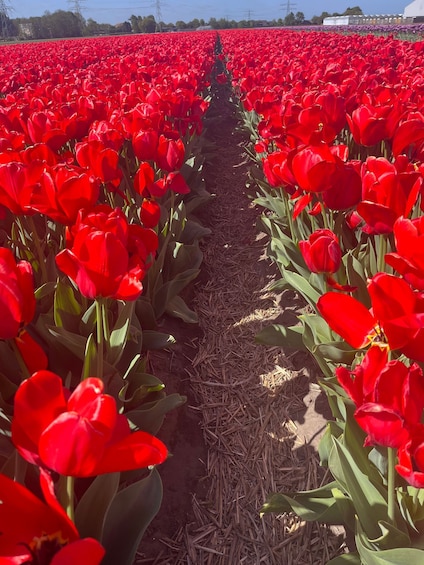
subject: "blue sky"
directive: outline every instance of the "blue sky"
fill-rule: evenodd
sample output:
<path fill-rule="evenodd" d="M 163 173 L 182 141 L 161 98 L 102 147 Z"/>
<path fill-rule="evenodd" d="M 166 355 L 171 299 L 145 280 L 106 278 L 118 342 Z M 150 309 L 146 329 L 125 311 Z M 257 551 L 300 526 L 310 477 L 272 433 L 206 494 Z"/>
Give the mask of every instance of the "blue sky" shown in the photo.
<path fill-rule="evenodd" d="M 390 0 L 351 0 L 347 2 L 336 0 L 287 0 L 263 0 L 259 3 L 254 0 L 202 0 L 119 0 L 80 0 L 83 15 L 86 19 L 92 18 L 101 23 L 117 23 L 127 20 L 132 14 L 141 15 L 156 14 L 156 6 L 158 1 L 164 22 L 174 22 L 178 20 L 189 21 L 195 18 L 202 18 L 208 21 L 210 17 L 240 20 L 245 19 L 263 19 L 284 18 L 286 14 L 288 1 L 291 11 L 295 12 L 302 11 L 307 19 L 322 12 L 342 12 L 348 7 L 359 5 L 365 14 L 396 14 L 403 13 L 404 7 L 413 0 Z M 11 18 L 42 15 L 47 9 L 52 12 L 59 9 L 69 10 L 74 2 L 65 0 L 4 0 L 12 9 L 9 13 Z"/>

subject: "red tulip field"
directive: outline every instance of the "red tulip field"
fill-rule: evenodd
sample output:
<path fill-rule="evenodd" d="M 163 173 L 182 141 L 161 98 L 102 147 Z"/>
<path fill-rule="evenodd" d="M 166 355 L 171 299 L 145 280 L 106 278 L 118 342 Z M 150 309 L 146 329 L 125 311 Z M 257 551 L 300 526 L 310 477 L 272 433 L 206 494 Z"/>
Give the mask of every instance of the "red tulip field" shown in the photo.
<path fill-rule="evenodd" d="M 424 41 L 404 41 L 394 35 L 281 29 L 211 31 L 111 37 L 1 46 L 0 57 L 0 563 L 22 565 L 185 565 L 422 565 L 424 549 Z"/>

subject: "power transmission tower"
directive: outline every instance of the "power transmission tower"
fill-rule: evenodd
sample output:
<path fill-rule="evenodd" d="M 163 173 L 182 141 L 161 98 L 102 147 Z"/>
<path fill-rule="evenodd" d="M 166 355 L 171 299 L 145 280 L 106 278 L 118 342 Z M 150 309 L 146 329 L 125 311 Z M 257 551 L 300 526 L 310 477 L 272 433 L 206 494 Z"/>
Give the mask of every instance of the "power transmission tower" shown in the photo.
<path fill-rule="evenodd" d="M 157 24 L 159 32 L 163 31 L 162 30 L 162 20 L 163 18 L 161 10 L 161 4 L 160 0 L 156 0 L 155 6 L 156 8 L 156 16 Z"/>
<path fill-rule="evenodd" d="M 286 9 L 286 16 L 288 16 L 293 10 L 296 6 L 297 5 L 289 0 L 288 0 L 283 4 L 282 5 L 283 9 Z"/>
<path fill-rule="evenodd" d="M 82 12 L 83 7 L 84 3 L 84 0 L 68 0 L 68 4 L 70 4 L 72 12 L 76 14 L 81 20 L 83 19 Z"/>
<path fill-rule="evenodd" d="M 12 8 L 9 3 L 8 3 L 4 0 L 0 0 L 0 16 L 1 36 L 4 38 L 8 36 L 8 31 L 9 13 L 12 9 Z"/>

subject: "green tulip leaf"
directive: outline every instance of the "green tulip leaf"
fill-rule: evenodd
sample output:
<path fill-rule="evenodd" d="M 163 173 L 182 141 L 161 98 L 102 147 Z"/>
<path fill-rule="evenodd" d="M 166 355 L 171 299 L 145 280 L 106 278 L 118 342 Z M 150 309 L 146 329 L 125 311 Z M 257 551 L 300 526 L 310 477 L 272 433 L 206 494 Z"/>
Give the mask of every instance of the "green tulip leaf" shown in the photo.
<path fill-rule="evenodd" d="M 347 553 L 336 557 L 327 562 L 326 565 L 359 565 L 363 564 L 358 553 L 356 552 L 350 552 L 352 553 Z"/>
<path fill-rule="evenodd" d="M 166 313 L 174 317 L 178 318 L 182 320 L 186 323 L 197 324 L 198 322 L 198 317 L 196 313 L 188 307 L 184 300 L 178 295 L 168 301 L 166 308 Z"/>
<path fill-rule="evenodd" d="M 134 308 L 134 302 L 130 301 L 130 302 L 125 303 L 120 312 L 117 320 L 110 334 L 108 346 L 107 361 L 114 366 L 120 359 L 124 350 L 126 342 L 127 342 Z"/>
<path fill-rule="evenodd" d="M 143 330 L 155 330 L 157 326 L 156 321 L 155 314 L 152 306 L 149 300 L 144 296 L 140 296 L 136 302 L 136 315 L 138 319 Z"/>
<path fill-rule="evenodd" d="M 329 467 L 334 477 L 340 484 L 342 489 L 349 493 L 353 503 L 355 511 L 364 530 L 370 538 L 378 538 L 382 534 L 377 522 L 384 521 L 387 517 L 387 503 L 385 499 L 379 491 L 370 480 L 368 476 L 361 471 L 351 453 L 339 440 L 333 437 L 332 439 L 334 447 L 330 454 L 329 461 Z"/>
<path fill-rule="evenodd" d="M 345 517 L 344 507 L 341 513 L 342 506 L 337 501 L 334 494 L 345 499 L 348 506 L 351 508 L 350 513 L 353 517 L 353 509 L 351 503 L 338 488 L 338 484 L 334 481 L 322 487 L 313 490 L 295 493 L 285 494 L 274 494 L 270 496 L 260 510 L 261 515 L 268 513 L 273 513 L 294 512 L 302 519 L 306 521 L 315 521 L 328 524 L 343 524 Z"/>
<path fill-rule="evenodd" d="M 71 331 L 77 332 L 82 311 L 81 305 L 77 301 L 72 287 L 58 279 L 54 296 L 54 302 L 53 315 L 56 326 L 65 328 Z"/>
<path fill-rule="evenodd" d="M 354 360 L 357 353 L 357 350 L 352 349 L 350 345 L 343 341 L 333 341 L 323 344 L 319 344 L 317 347 L 318 352 L 325 358 L 330 360 L 335 363 L 342 364 L 351 365 Z"/>
<path fill-rule="evenodd" d="M 355 538 L 357 548 L 363 564 L 366 565 L 421 565 L 424 561 L 424 551 L 419 549 L 408 547 L 397 547 L 392 549 L 382 550 L 371 541 L 370 541 L 358 525 L 358 532 Z"/>
<path fill-rule="evenodd" d="M 102 538 L 102 533 L 106 515 L 119 487 L 120 473 L 108 473 L 96 477 L 81 498 L 77 506 L 75 514 L 75 523 L 81 537 L 92 537 L 100 541 Z"/>
<path fill-rule="evenodd" d="M 143 535 L 148 526 L 159 511 L 162 499 L 162 483 L 158 472 L 155 467 L 147 477 L 121 490 L 114 498 L 106 515 L 101 542 L 107 552 L 101 565 L 133 565 L 135 557 Z"/>
<path fill-rule="evenodd" d="M 190 244 L 201 239 L 210 235 L 211 234 L 211 230 L 192 220 L 188 220 L 185 225 L 183 232 L 182 231 L 180 242 L 186 245 Z"/>
<path fill-rule="evenodd" d="M 274 324 L 264 328 L 255 337 L 255 341 L 260 344 L 271 346 L 285 347 L 297 350 L 306 350 L 303 340 L 303 326 L 294 326 L 288 327 L 278 324 Z"/>
<path fill-rule="evenodd" d="M 165 349 L 175 344 L 176 342 L 175 338 L 170 334 L 154 331 L 148 330 L 143 331 L 143 339 L 142 350 L 145 351 L 154 350 Z"/>
<path fill-rule="evenodd" d="M 133 372 L 119 393 L 119 399 L 125 404 L 126 410 L 130 410 L 139 406 L 143 400 L 147 397 L 147 395 L 153 392 L 158 392 L 164 389 L 165 385 L 155 376 L 147 373 L 141 373 Z"/>
<path fill-rule="evenodd" d="M 129 421 L 132 428 L 136 430 L 140 430 L 145 431 L 154 435 L 157 433 L 162 425 L 165 415 L 170 411 L 181 406 L 186 402 L 186 398 L 176 393 L 173 393 L 162 398 L 154 402 L 143 404 L 140 408 L 128 411 L 125 414 Z"/>
<path fill-rule="evenodd" d="M 54 293 L 54 292 L 56 288 L 56 282 L 47 282 L 45 283 L 35 290 L 34 294 L 37 301 L 39 301 L 48 296 Z"/>
<path fill-rule="evenodd" d="M 318 451 L 320 458 L 320 464 L 323 466 L 327 466 L 330 453 L 332 448 L 333 448 L 332 437 L 339 438 L 343 432 L 341 425 L 335 421 L 329 421 L 326 426 L 326 429 L 320 440 L 318 447 Z"/>
<path fill-rule="evenodd" d="M 82 380 L 86 379 L 96 374 L 97 356 L 97 348 L 95 340 L 93 334 L 90 334 L 89 338 L 87 339 L 85 351 L 85 355 L 83 364 L 82 375 Z"/>

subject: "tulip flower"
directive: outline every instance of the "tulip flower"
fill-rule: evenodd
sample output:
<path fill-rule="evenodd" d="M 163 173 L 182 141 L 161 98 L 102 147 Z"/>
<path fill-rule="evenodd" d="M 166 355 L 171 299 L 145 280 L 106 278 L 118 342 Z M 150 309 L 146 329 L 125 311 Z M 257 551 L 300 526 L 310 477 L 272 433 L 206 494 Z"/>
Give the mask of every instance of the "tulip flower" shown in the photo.
<path fill-rule="evenodd" d="M 155 159 L 156 155 L 159 138 L 157 131 L 151 129 L 149 130 L 140 130 L 133 136 L 132 140 L 132 144 L 134 152 L 137 158 L 141 161 L 147 161 Z"/>
<path fill-rule="evenodd" d="M 353 111 L 351 116 L 347 113 L 346 117 L 354 139 L 358 145 L 372 146 L 387 138 L 388 138 L 387 121 L 387 116 L 390 111 L 390 106 L 377 107 L 368 104 L 360 106 Z"/>
<path fill-rule="evenodd" d="M 7 248 L 0 248 L 0 339 L 8 339 L 15 338 L 18 334 L 21 327 L 31 322 L 35 312 L 35 303 L 33 280 L 33 273 L 31 265 L 26 261 L 21 261 L 17 263 L 11 251 Z"/>
<path fill-rule="evenodd" d="M 184 162 L 185 148 L 183 141 L 180 139 L 175 140 L 166 138 L 164 135 L 160 135 L 159 142 L 157 148 L 156 160 L 159 167 L 165 171 L 170 172 L 175 171 L 181 168 Z"/>
<path fill-rule="evenodd" d="M 391 163 L 384 158 L 369 157 L 363 165 L 362 172 L 362 200 L 357 207 L 357 211 L 367 224 L 363 229 L 366 233 L 379 234 L 392 233 L 395 221 L 402 216 L 407 217 L 415 204 L 422 185 L 422 179 L 419 173 L 412 169 L 404 170 L 404 159 L 399 158 L 395 163 Z"/>
<path fill-rule="evenodd" d="M 312 233 L 308 240 L 299 242 L 300 251 L 310 271 L 316 273 L 334 273 L 339 269 L 341 262 L 341 251 L 337 236 L 330 229 L 319 229 Z"/>
<path fill-rule="evenodd" d="M 94 208 L 92 212 L 86 215 L 81 213 L 76 224 L 70 231 L 71 235 L 68 248 L 60 252 L 56 257 L 56 262 L 59 268 L 75 282 L 83 295 L 89 298 L 104 297 L 111 297 L 124 300 L 135 300 L 142 292 L 142 280 L 151 261 L 151 255 L 156 251 L 158 244 L 158 238 L 154 231 L 137 225 L 129 225 L 125 216 L 122 211 L 118 209 L 113 210 L 108 206 L 104 205 Z"/>
<path fill-rule="evenodd" d="M 337 379 L 358 407 L 354 414 L 356 421 L 367 434 L 365 445 L 378 445 L 397 448 L 403 445 L 409 439 L 409 429 L 419 423 L 424 407 L 424 381 L 422 372 L 418 365 L 413 364 L 410 368 L 398 361 L 387 361 L 387 349 L 383 349 L 377 346 L 373 346 L 367 352 L 361 364 L 351 371 L 341 367 L 336 370 Z"/>
<path fill-rule="evenodd" d="M 13 481 L 4 475 L 0 475 L 0 563 L 6 565 L 30 564 L 37 565 L 68 565 L 73 562 L 82 565 L 99 565 L 105 554 L 103 547 L 97 540 L 90 538 L 81 539 L 73 523 L 67 517 L 65 513 L 59 510 L 58 504 L 50 505 L 43 502 L 23 486 Z"/>
<path fill-rule="evenodd" d="M 144 199 L 141 205 L 140 210 L 140 219 L 144 227 L 149 228 L 153 228 L 157 226 L 159 222 L 161 214 L 161 210 L 159 204 L 152 200 Z"/>
<path fill-rule="evenodd" d="M 31 197 L 31 209 L 44 214 L 54 220 L 65 225 L 70 225 L 76 221 L 78 214 L 81 209 L 88 211 L 94 206 L 98 199 L 99 195 L 99 180 L 93 175 L 89 175 L 81 168 L 74 166 L 72 167 L 61 164 L 43 172 L 37 186 L 33 191 Z"/>
<path fill-rule="evenodd" d="M 396 470 L 408 483 L 417 488 L 424 488 L 424 424 L 417 424 L 411 431 L 409 440 L 402 445 L 398 451 L 398 465 L 396 465 Z"/>
<path fill-rule="evenodd" d="M 122 172 L 119 166 L 119 153 L 114 149 L 104 144 L 103 142 L 96 139 L 77 143 L 75 147 L 75 154 L 78 164 L 100 179 L 104 183 L 108 183 L 111 187 L 116 189 L 119 187 L 122 177 Z"/>
<path fill-rule="evenodd" d="M 335 186 L 338 181 L 339 171 L 346 156 L 346 149 L 343 145 L 334 146 L 330 146 L 324 143 L 307 146 L 297 152 L 292 159 L 291 168 L 294 176 L 300 188 L 309 192 L 323 192 Z"/>
<path fill-rule="evenodd" d="M 14 417 L 12 421 L 12 440 L 22 457 L 30 462 L 68 476 L 79 477 L 89 477 L 101 474 L 136 469 L 158 464 L 164 461 L 167 455 L 167 450 L 163 443 L 152 435 L 142 431 L 131 433 L 128 421 L 124 415 L 118 413 L 114 398 L 104 393 L 104 386 L 102 380 L 95 378 L 89 378 L 81 382 L 72 393 L 64 388 L 60 377 L 50 371 L 38 371 L 22 383 L 15 394 L 14 407 Z"/>
<path fill-rule="evenodd" d="M 362 348 L 373 343 L 385 344 L 392 350 L 399 350 L 407 356 L 417 361 L 424 361 L 424 295 L 414 292 L 404 280 L 394 276 L 383 273 L 379 273 L 371 279 L 368 288 L 372 305 L 372 310 L 368 310 L 364 305 L 353 297 L 332 292 L 324 294 L 317 302 L 317 308 L 332 329 L 353 347 Z"/>
<path fill-rule="evenodd" d="M 416 289 L 420 290 L 424 290 L 424 215 L 414 220 L 402 218 L 398 219 L 394 225 L 393 231 L 396 245 L 396 253 L 392 253 L 386 254 L 385 259 L 386 263 L 394 269 L 412 286 Z"/>

